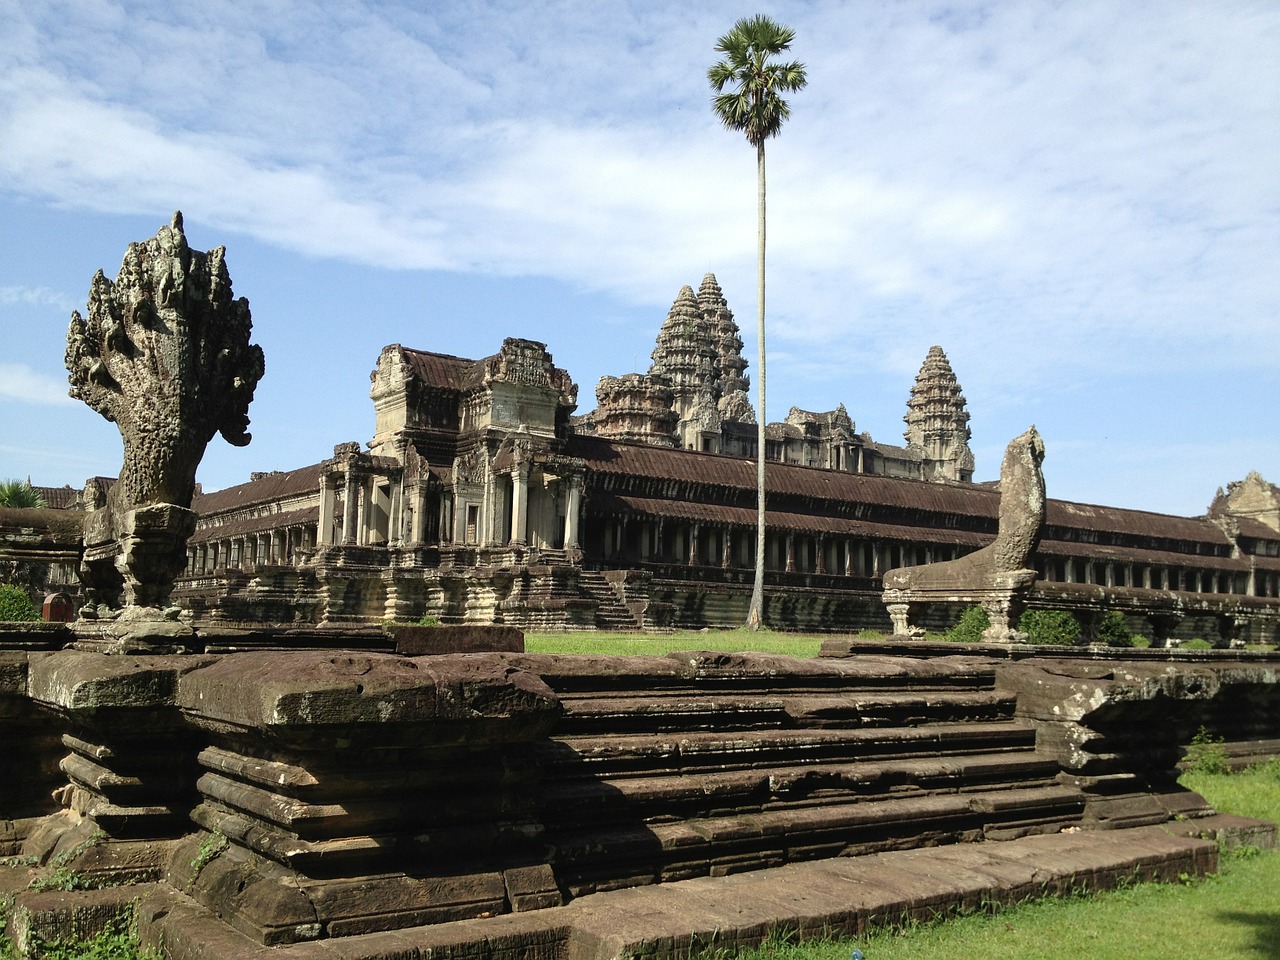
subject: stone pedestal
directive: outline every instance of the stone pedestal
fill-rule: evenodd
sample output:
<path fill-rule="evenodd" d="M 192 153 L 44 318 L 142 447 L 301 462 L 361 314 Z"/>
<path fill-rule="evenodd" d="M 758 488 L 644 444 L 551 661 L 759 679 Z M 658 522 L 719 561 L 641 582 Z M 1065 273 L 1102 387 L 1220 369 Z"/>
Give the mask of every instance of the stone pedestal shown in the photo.
<path fill-rule="evenodd" d="M 62 742 L 67 751 L 60 764 L 66 783 L 56 794 L 64 810 L 46 819 L 25 841 L 23 853 L 44 861 L 53 854 L 74 851 L 62 866 L 116 880 L 156 879 L 167 856 L 164 843 L 190 831 L 189 813 L 196 801 L 196 748 L 173 702 L 180 674 L 210 662 L 210 657 L 112 656 L 80 651 L 63 651 L 34 661 L 29 676 L 29 698 L 55 716 L 63 729 Z"/>
<path fill-rule="evenodd" d="M 529 744 L 546 735 L 561 709 L 558 701 L 538 677 L 507 667 L 499 657 L 480 655 L 414 658 L 375 654 L 295 652 L 239 654 L 184 678 L 177 698 L 190 724 L 204 731 L 210 744 L 200 752 L 199 804 L 192 817 L 204 831 L 174 853 L 168 879 L 261 943 L 273 944 L 362 933 L 555 905 L 561 903 L 545 850 L 536 770 Z"/>
<path fill-rule="evenodd" d="M 80 616 L 87 621 L 111 620 L 123 616 L 137 622 L 160 622 L 176 620 L 180 611 L 171 604 L 170 598 L 176 578 L 183 572 L 186 562 L 186 542 L 196 528 L 197 516 L 192 510 L 174 504 L 158 503 L 127 510 L 121 516 L 110 506 L 94 511 L 85 525 L 85 547 L 80 572 L 87 599 Z"/>
<path fill-rule="evenodd" d="M 48 708 L 32 701 L 27 695 L 29 658 L 42 659 L 50 654 L 0 650 L 0 727 L 3 731 L 5 746 L 0 752 L 0 803 L 0 857 L 19 855 L 26 838 L 41 819 L 57 811 L 58 805 L 51 794 L 66 782 L 57 764 L 62 751 L 58 717 Z"/>

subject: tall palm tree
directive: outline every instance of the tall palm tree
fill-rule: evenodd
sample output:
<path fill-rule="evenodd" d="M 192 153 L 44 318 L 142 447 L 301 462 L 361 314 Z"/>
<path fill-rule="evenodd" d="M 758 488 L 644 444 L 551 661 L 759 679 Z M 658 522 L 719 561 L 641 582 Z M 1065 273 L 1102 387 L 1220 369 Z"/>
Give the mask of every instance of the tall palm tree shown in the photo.
<path fill-rule="evenodd" d="M 795 35 L 792 29 L 778 24 L 763 15 L 740 19 L 731 30 L 717 41 L 716 51 L 725 56 L 707 71 L 713 94 L 713 110 L 726 128 L 743 133 L 756 150 L 758 179 L 758 304 L 757 327 L 758 350 L 757 471 L 757 535 L 754 584 L 747 622 L 748 629 L 758 630 L 762 620 L 765 541 L 765 281 L 766 203 L 765 140 L 778 134 L 791 109 L 781 94 L 801 90 L 807 82 L 804 64 L 797 61 L 786 63 L 771 62 L 771 58 L 788 49 Z"/>

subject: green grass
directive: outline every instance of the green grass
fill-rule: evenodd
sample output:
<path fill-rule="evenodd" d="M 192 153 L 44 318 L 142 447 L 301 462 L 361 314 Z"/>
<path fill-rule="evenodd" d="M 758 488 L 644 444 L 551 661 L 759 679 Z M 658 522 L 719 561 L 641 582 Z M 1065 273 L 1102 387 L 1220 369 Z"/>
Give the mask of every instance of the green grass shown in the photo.
<path fill-rule="evenodd" d="M 782 654 L 810 658 L 817 656 L 823 638 L 811 635 L 793 634 L 764 630 L 756 632 L 739 629 L 733 630 L 685 631 L 665 634 L 594 632 L 546 633 L 528 633 L 525 637 L 526 651 L 533 653 L 661 656 L 674 651 L 713 650 L 728 652 L 751 651 Z"/>
<path fill-rule="evenodd" d="M 744 960 L 845 960 L 856 947 L 870 960 L 1160 960 L 1178 957 L 1259 959 L 1280 957 L 1280 852 L 1249 850 L 1224 852 L 1218 875 L 1179 884 L 1141 884 L 1099 894 L 1032 901 L 992 914 L 970 914 L 947 921 L 876 933 L 856 939 L 790 944 L 779 937 L 757 949 L 736 954 Z M 1219 811 L 1280 821 L 1280 760 L 1237 774 L 1187 773 L 1182 782 L 1205 796 Z M 713 951 L 703 957 L 733 956 Z"/>

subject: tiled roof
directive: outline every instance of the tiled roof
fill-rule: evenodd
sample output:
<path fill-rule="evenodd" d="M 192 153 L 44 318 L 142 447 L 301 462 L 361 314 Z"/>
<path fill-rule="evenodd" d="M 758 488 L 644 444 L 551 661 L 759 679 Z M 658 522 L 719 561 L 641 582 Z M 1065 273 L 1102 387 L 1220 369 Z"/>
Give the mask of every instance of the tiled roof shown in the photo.
<path fill-rule="evenodd" d="M 52 487 L 36 486 L 32 488 L 43 498 L 48 509 L 70 509 L 75 507 L 79 498 L 81 490 L 74 489 L 69 486 L 59 487 Z"/>
<path fill-rule="evenodd" d="M 997 521 L 999 509 L 999 490 L 984 484 L 947 484 L 804 467 L 770 461 L 766 466 L 766 487 L 773 504 L 792 506 L 791 498 L 830 500 L 889 508 L 895 516 L 916 514 L 953 515 Z M 747 459 L 577 436 L 570 441 L 569 452 L 586 460 L 588 471 L 664 479 L 721 488 L 726 492 L 755 491 L 755 461 Z M 1224 533 L 1207 520 L 1049 499 L 1047 503 L 1046 527 L 1200 544 L 1220 549 L 1230 544 Z M 872 525 L 815 514 L 794 513 L 807 518 L 807 529 L 852 532 Z M 676 516 L 693 508 L 684 501 L 648 500 L 655 514 Z M 936 530 L 930 524 L 925 542 L 971 542 L 966 531 Z M 703 518 L 730 521 L 740 507 L 706 505 Z M 876 535 L 906 540 L 914 528 L 895 523 L 882 525 L 886 532 Z M 1210 556 L 1169 553 L 1167 562 L 1210 561 Z M 1070 549 L 1063 545 L 1063 555 L 1075 555 L 1074 550 L 1097 554 L 1103 547 L 1082 543 Z M 749 509 L 743 523 L 754 524 L 754 511 Z M 1121 549 L 1126 557 L 1149 551 Z M 977 533 L 975 543 L 985 538 Z M 895 536 L 887 530 L 903 531 Z"/>
<path fill-rule="evenodd" d="M 1075 529 L 1130 534 L 1138 536 L 1227 545 L 1230 541 L 1219 528 L 1202 518 L 1187 518 L 1136 510 L 1077 503 L 1050 499 L 1048 503 L 1046 525 Z"/>
<path fill-rule="evenodd" d="M 1239 532 L 1241 536 L 1249 537 L 1254 539 L 1272 541 L 1280 541 L 1280 532 L 1266 524 L 1252 517 L 1237 517 Z"/>
<path fill-rule="evenodd" d="M 402 355 L 418 379 L 426 383 L 439 388 L 461 391 L 466 389 L 476 381 L 478 361 L 445 354 L 410 349 L 401 347 Z"/>
<path fill-rule="evenodd" d="M 999 494 L 976 485 L 936 483 L 806 467 L 770 461 L 766 466 L 766 489 L 769 494 L 876 504 L 889 507 L 992 518 L 998 517 Z M 737 490 L 755 491 L 755 460 L 604 440 L 600 438 L 576 437 L 569 442 L 569 454 L 584 458 L 590 471 L 676 480 Z"/>
<path fill-rule="evenodd" d="M 321 464 L 314 464 L 289 471 L 271 473 L 249 482 L 207 494 L 200 494 L 193 498 L 192 509 L 202 516 L 206 516 L 268 502 L 287 497 L 319 491 Z"/>
<path fill-rule="evenodd" d="M 280 512 L 242 519 L 227 523 L 199 527 L 190 539 L 190 544 L 235 537 L 278 529 L 301 524 L 313 524 L 318 521 L 319 509 L 318 505 L 298 510 Z"/>

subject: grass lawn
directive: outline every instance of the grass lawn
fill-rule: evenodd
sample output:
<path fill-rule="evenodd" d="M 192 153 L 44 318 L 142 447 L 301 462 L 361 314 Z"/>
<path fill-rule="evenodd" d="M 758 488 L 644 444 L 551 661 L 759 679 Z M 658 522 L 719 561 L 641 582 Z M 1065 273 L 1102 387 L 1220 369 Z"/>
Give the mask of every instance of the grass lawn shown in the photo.
<path fill-rule="evenodd" d="M 854 940 L 789 944 L 779 940 L 736 955 L 742 960 L 845 960 L 857 949 L 869 960 L 1169 960 L 1175 957 L 1253 960 L 1274 960 L 1280 956 L 1280 852 L 1249 850 L 1223 853 L 1220 874 L 1180 884 L 1141 884 L 1093 895 L 1033 901 L 992 914 L 972 914 L 943 922 L 881 932 Z M 1280 821 L 1280 759 L 1238 774 L 1186 774 L 1182 782 L 1203 794 L 1220 811 Z M 725 957 L 724 953 L 709 953 L 704 957 Z"/>
<path fill-rule="evenodd" d="M 809 658 L 817 656 L 823 637 L 765 630 L 754 632 L 743 629 L 729 630 L 686 631 L 662 634 L 598 632 L 540 633 L 527 633 L 525 637 L 526 651 L 533 653 L 660 656 L 675 651 L 714 650 L 730 652 L 749 651 L 784 654 Z"/>
<path fill-rule="evenodd" d="M 738 956 L 745 960 L 845 960 L 856 948 L 869 960 L 1168 960 L 1173 957 L 1280 960 L 1280 852 L 1248 850 L 1223 853 L 1220 874 L 1179 884 L 1141 884 L 1093 895 L 1033 901 L 992 914 L 976 914 L 852 940 L 790 944 L 781 938 Z M 531 652 L 576 654 L 653 655 L 689 650 L 757 651 L 816 657 L 822 638 L 769 631 L 720 630 L 666 634 L 527 634 L 525 647 Z M 1186 773 L 1182 783 L 1204 795 L 1218 811 L 1280 821 L 1280 759 L 1238 774 Z M 704 954 L 705 959 L 735 956 L 722 951 Z"/>

